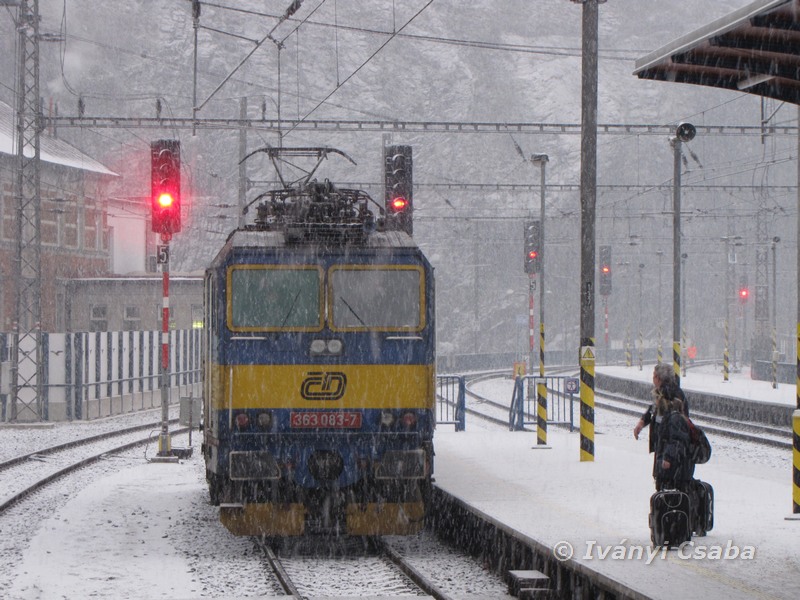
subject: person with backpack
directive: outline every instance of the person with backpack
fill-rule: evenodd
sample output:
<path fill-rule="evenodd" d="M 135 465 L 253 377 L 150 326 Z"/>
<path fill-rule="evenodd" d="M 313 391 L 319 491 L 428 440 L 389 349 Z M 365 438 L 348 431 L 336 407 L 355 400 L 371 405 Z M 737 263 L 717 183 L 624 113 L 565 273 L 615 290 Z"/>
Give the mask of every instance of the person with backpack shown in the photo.
<path fill-rule="evenodd" d="M 679 386 L 672 368 L 668 363 L 658 363 L 654 368 L 652 377 L 654 389 L 652 393 L 655 395 L 662 387 L 666 387 L 668 392 L 669 397 L 678 399 L 682 401 L 685 416 L 689 417 L 689 406 L 688 401 L 683 391 Z M 634 436 L 638 441 L 640 432 L 644 427 L 649 425 L 649 452 L 655 452 L 657 434 L 655 416 L 655 404 L 651 404 L 642 415 L 634 428 Z"/>
<path fill-rule="evenodd" d="M 657 391 L 655 407 L 655 417 L 657 424 L 657 432 L 653 475 L 655 480 L 656 490 L 669 489 L 685 490 L 693 475 L 694 467 L 690 454 L 690 432 L 688 423 L 684 413 L 683 404 L 680 399 L 670 395 L 670 386 L 664 386 Z"/>
<path fill-rule="evenodd" d="M 650 513 L 648 518 L 653 544 L 657 546 L 678 547 L 685 542 L 691 540 L 693 530 L 697 529 L 695 522 L 696 509 L 692 508 L 692 500 L 686 491 L 690 485 L 693 464 L 689 456 L 690 433 L 687 419 L 683 413 L 682 401 L 674 396 L 674 388 L 662 385 L 655 393 L 654 419 L 656 423 L 656 442 L 653 474 L 655 482 L 656 492 L 650 497 Z"/>

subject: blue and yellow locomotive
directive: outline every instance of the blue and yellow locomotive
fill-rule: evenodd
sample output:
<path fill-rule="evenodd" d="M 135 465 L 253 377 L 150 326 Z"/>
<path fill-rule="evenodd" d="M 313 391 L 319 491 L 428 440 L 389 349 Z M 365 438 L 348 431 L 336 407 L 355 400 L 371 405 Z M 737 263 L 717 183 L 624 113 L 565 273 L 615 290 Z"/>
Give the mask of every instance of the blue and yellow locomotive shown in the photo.
<path fill-rule="evenodd" d="M 386 228 L 382 208 L 372 210 L 372 199 L 364 192 L 311 181 L 307 180 L 261 195 L 255 223 L 233 231 L 205 274 L 204 454 L 211 501 L 219 505 L 221 522 L 236 535 L 289 536 L 321 531 L 355 535 L 412 534 L 422 528 L 432 475 L 435 384 L 433 269 L 407 232 Z M 333 149 L 305 149 L 295 153 L 323 158 Z"/>

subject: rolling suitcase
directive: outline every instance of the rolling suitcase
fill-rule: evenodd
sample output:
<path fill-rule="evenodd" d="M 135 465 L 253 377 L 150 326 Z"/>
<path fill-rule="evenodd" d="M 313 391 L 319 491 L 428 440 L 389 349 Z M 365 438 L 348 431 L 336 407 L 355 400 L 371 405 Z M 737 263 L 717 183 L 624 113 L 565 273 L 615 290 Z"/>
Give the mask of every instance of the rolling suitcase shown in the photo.
<path fill-rule="evenodd" d="M 714 504 L 714 491 L 711 484 L 694 479 L 690 483 L 690 488 L 692 495 L 692 505 L 694 518 L 693 523 L 693 530 L 696 535 L 703 536 L 713 528 L 714 522 L 713 514 Z"/>
<path fill-rule="evenodd" d="M 691 502 L 689 496 L 684 492 L 677 490 L 661 490 L 651 495 L 649 521 L 653 546 L 661 546 L 676 547 L 691 539 L 692 530 L 691 509 Z"/>

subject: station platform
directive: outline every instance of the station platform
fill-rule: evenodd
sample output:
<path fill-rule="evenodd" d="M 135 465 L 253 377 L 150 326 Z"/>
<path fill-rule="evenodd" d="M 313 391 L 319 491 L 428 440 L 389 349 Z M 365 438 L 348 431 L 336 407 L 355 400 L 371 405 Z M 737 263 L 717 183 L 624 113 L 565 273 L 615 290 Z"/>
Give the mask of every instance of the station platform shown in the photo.
<path fill-rule="evenodd" d="M 714 528 L 704 537 L 693 537 L 692 544 L 683 548 L 653 552 L 648 524 L 649 498 L 653 492 L 652 455 L 648 453 L 647 431 L 636 441 L 632 433 L 634 421 L 615 429 L 596 425 L 594 462 L 580 462 L 579 433 L 549 427 L 546 447 L 537 446 L 536 433 L 491 431 L 474 428 L 459 433 L 447 428 L 438 429 L 435 436 L 436 459 L 435 470 L 436 486 L 491 519 L 620 584 L 634 597 L 670 600 L 694 598 L 731 600 L 759 598 L 800 599 L 800 520 L 793 520 L 791 452 L 710 436 L 715 450 L 710 462 L 696 467 L 695 477 L 712 484 L 715 492 Z"/>

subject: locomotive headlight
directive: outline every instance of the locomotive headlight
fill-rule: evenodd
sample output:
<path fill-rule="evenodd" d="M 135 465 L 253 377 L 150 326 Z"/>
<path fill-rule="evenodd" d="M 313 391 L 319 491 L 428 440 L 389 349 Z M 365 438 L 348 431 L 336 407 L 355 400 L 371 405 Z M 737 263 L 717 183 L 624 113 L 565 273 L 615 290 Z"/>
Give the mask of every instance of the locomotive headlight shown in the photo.
<path fill-rule="evenodd" d="M 394 415 L 389 411 L 383 411 L 381 414 L 381 425 L 385 427 L 390 427 L 394 422 Z"/>
<path fill-rule="evenodd" d="M 260 428 L 265 430 L 270 428 L 272 420 L 272 415 L 268 412 L 263 412 L 258 414 L 257 419 L 257 423 Z"/>
<path fill-rule="evenodd" d="M 338 339 L 325 340 L 321 339 L 315 339 L 311 342 L 310 349 L 311 356 L 320 355 L 338 355 L 342 353 L 343 347 L 342 341 Z"/>
<path fill-rule="evenodd" d="M 235 424 L 238 430 L 243 431 L 241 430 L 246 430 L 249 426 L 249 416 L 245 413 L 238 413 L 235 417 Z"/>
<path fill-rule="evenodd" d="M 417 415 L 412 412 L 407 412 L 402 415 L 401 420 L 403 427 L 407 430 L 411 430 L 416 426 L 417 422 Z"/>

